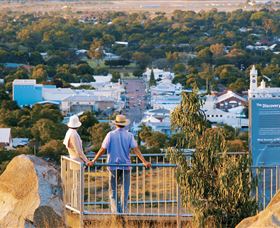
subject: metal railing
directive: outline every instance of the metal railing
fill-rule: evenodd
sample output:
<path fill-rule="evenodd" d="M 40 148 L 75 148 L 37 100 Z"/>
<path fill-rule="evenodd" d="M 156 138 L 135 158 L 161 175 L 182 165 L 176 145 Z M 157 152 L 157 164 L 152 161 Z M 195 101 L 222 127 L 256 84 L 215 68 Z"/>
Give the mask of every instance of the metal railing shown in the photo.
<path fill-rule="evenodd" d="M 117 164 L 123 168 L 130 167 L 129 174 L 129 180 L 130 184 L 127 210 L 123 210 L 122 214 L 133 215 L 156 216 L 175 216 L 180 217 L 185 216 L 187 217 L 192 216 L 190 212 L 190 208 L 185 208 L 181 206 L 179 189 L 176 181 L 175 174 L 176 164 L 170 164 L 164 154 L 143 154 L 146 160 L 152 163 L 152 168 L 146 170 L 136 156 L 131 155 L 132 164 Z M 61 161 L 61 172 L 64 190 L 64 200 L 66 208 L 81 214 L 91 214 L 95 215 L 108 214 L 115 214 L 111 210 L 110 201 L 109 178 L 109 173 L 108 168 L 116 166 L 112 164 L 106 164 L 106 157 L 102 156 L 92 168 L 83 166 L 78 162 L 66 156 L 62 156 Z M 261 167 L 251 167 L 252 175 L 257 181 L 256 187 L 252 192 L 252 196 L 257 200 L 260 210 L 264 209 L 279 189 L 280 171 L 278 166 L 263 166 Z M 117 201 L 121 201 L 122 189 L 121 185 L 116 187 L 118 194 Z M 187 155 L 188 162 L 191 160 L 191 156 Z"/>
<path fill-rule="evenodd" d="M 61 160 L 61 175 L 63 186 L 63 194 L 65 206 L 66 208 L 71 210 L 80 214 L 83 214 L 84 208 L 84 168 L 82 164 L 81 163 L 70 158 L 62 155 Z"/>
<path fill-rule="evenodd" d="M 256 180 L 256 184 L 255 188 L 252 193 L 258 203 L 258 207 L 259 211 L 263 210 L 269 203 L 273 197 L 277 192 L 279 189 L 280 172 L 279 166 L 265 166 L 257 167 L 253 166 L 252 168 L 252 172 L 253 178 L 254 176 Z"/>
<path fill-rule="evenodd" d="M 175 177 L 175 171 L 176 165 L 166 162 L 166 158 L 161 154 L 145 154 L 146 160 L 153 163 L 151 168 L 147 169 L 140 163 L 138 158 L 132 156 L 133 164 L 105 164 L 104 157 L 100 158 L 101 163 L 95 163 L 94 167 L 85 167 L 80 163 L 65 156 L 61 157 L 61 169 L 64 192 L 64 201 L 67 208 L 80 214 L 96 215 L 119 214 L 142 216 L 163 216 L 184 217 L 190 217 L 192 216 L 187 209 L 181 206 L 180 193 Z M 110 181 L 109 177 L 110 173 L 108 169 L 116 167 L 123 169 L 128 169 L 129 181 L 129 191 L 126 211 L 123 204 L 122 212 L 116 212 L 112 211 L 112 205 L 109 200 L 115 199 L 110 192 Z M 118 206 L 124 195 L 123 190 L 124 182 L 116 186 L 117 195 L 116 199 Z M 124 176 L 117 176 L 116 179 L 120 179 L 124 180 Z M 77 177 L 81 178 L 77 182 Z"/>

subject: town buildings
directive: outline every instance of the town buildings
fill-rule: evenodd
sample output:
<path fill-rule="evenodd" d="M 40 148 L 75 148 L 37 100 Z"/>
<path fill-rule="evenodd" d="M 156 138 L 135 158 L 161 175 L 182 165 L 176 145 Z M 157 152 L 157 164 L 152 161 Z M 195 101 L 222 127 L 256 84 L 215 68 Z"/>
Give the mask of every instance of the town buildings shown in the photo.
<path fill-rule="evenodd" d="M 183 89 L 181 84 L 172 84 L 173 74 L 159 69 L 148 69 L 143 75 L 147 82 L 147 86 L 150 79 L 151 73 L 153 70 L 156 82 L 156 85 L 149 88 L 150 98 L 150 105 L 151 109 L 146 111 L 143 118 L 139 124 L 134 124 L 134 129 L 137 129 L 138 125 L 144 124 L 151 127 L 155 131 L 159 131 L 168 135 L 172 134 L 170 123 L 170 114 L 181 101 L 181 92 L 190 92 L 192 91 Z M 235 128 L 248 128 L 247 106 L 247 98 L 231 91 L 225 91 L 222 93 L 215 93 L 203 96 L 204 102 L 202 109 L 205 113 L 207 119 L 211 122 L 213 126 L 223 124 L 231 126 Z M 200 95 L 206 92 L 204 91 L 199 91 Z"/>
<path fill-rule="evenodd" d="M 51 103 L 59 105 L 60 109 L 64 115 L 71 114 L 75 114 L 84 111 L 103 111 L 108 109 L 117 110 L 121 110 L 124 106 L 124 102 L 122 99 L 122 94 L 124 93 L 124 89 L 122 85 L 118 83 L 113 83 L 105 81 L 101 82 L 93 83 L 93 89 L 89 90 L 82 89 L 62 88 L 56 88 L 56 86 L 51 85 L 47 85 L 37 84 L 35 80 L 17 80 L 19 79 L 13 81 L 13 99 L 21 106 L 31 106 L 35 104 L 46 103 Z"/>

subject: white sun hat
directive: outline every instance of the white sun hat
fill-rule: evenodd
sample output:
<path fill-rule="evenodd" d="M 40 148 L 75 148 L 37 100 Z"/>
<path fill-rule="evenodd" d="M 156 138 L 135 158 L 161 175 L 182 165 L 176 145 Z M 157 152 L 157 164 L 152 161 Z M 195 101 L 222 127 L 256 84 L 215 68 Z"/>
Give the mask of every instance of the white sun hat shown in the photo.
<path fill-rule="evenodd" d="M 117 115 L 114 121 L 112 121 L 113 124 L 121 126 L 126 126 L 130 124 L 130 120 L 125 118 L 127 117 L 123 115 Z"/>
<path fill-rule="evenodd" d="M 81 126 L 82 124 L 79 119 L 77 115 L 72 115 L 74 116 L 71 116 L 67 125 L 69 128 L 77 128 Z"/>

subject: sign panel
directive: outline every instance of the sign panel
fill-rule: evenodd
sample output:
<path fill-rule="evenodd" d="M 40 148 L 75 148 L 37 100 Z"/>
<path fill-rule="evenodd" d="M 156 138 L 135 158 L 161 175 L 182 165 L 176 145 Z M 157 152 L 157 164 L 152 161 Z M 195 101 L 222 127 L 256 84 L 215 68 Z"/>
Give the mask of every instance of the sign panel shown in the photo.
<path fill-rule="evenodd" d="M 272 165 L 280 165 L 280 98 L 258 98 L 250 100 L 250 141 L 253 160 L 253 166 Z"/>

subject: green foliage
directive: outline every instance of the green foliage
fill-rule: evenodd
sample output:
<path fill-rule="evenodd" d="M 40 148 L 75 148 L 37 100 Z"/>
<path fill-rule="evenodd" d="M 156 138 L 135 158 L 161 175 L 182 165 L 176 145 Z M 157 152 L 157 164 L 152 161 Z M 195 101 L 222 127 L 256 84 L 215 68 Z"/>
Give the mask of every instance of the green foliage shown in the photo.
<path fill-rule="evenodd" d="M 50 141 L 53 139 L 63 139 L 67 129 L 65 125 L 58 123 L 53 122 L 52 120 L 46 119 L 40 119 L 32 126 L 31 131 L 34 138 L 38 141 L 42 143 L 45 143 Z"/>
<path fill-rule="evenodd" d="M 251 162 L 250 156 L 246 155 L 236 157 L 232 157 L 227 154 L 228 148 L 228 144 L 226 140 L 225 129 L 219 128 L 208 128 L 204 113 L 201 110 L 201 101 L 197 94 L 195 89 L 191 94 L 183 93 L 181 104 L 172 112 L 171 119 L 172 127 L 179 133 L 185 135 L 177 145 L 168 149 L 168 154 L 172 162 L 177 164 L 177 169 L 176 174 L 182 197 L 183 205 L 191 207 L 194 212 L 196 226 L 201 227 L 233 227 L 240 222 L 243 218 L 253 215 L 256 211 L 257 205 L 254 199 L 252 199 L 250 194 L 253 186 L 250 168 Z M 181 151 L 181 150 L 187 144 L 196 147 L 190 165 Z M 230 132 L 229 128 L 226 132 Z"/>
<path fill-rule="evenodd" d="M 38 155 L 41 156 L 49 158 L 57 162 L 61 161 L 60 160 L 61 155 L 63 155 L 67 154 L 67 151 L 61 140 L 53 140 L 55 139 L 51 140 L 47 143 L 44 145 L 40 147 Z"/>
<path fill-rule="evenodd" d="M 85 75 L 87 74 L 92 75 L 94 74 L 94 70 L 86 63 L 82 63 L 78 65 L 77 66 L 77 74 L 80 75 Z"/>
<path fill-rule="evenodd" d="M 155 86 L 156 84 L 156 82 L 153 69 L 152 68 L 151 73 L 149 83 L 150 88 L 151 86 Z"/>
<path fill-rule="evenodd" d="M 201 98 L 197 95 L 197 91 L 195 88 L 194 92 L 188 94 L 187 92 L 182 93 L 182 98 L 181 105 L 177 106 L 171 114 L 171 127 L 179 132 L 183 132 L 186 136 L 185 139 L 180 142 L 181 148 L 186 146 L 190 148 L 194 146 L 197 141 L 202 133 L 204 132 L 207 127 L 207 121 L 204 113 L 201 108 L 203 102 Z"/>
<path fill-rule="evenodd" d="M 140 131 L 138 133 L 138 137 L 139 137 L 141 141 L 145 142 L 150 136 L 151 138 L 152 132 L 152 131 L 151 127 L 145 126 L 147 125 L 142 125 Z"/>
<path fill-rule="evenodd" d="M 156 150 L 164 148 L 167 144 L 168 143 L 168 139 L 166 135 L 160 132 L 156 131 L 154 131 L 149 127 L 145 125 L 142 125 L 140 130 L 138 133 L 139 145 L 141 142 L 141 141 L 145 143 L 145 145 L 149 150 L 152 148 Z"/>
<path fill-rule="evenodd" d="M 1 42 L 0 55 L 0 63 L 12 62 L 26 64 L 35 66 L 44 64 L 53 69 L 52 73 L 47 69 L 47 76 L 52 79 L 55 74 L 56 78 L 66 82 L 83 80 L 90 81 L 88 75 L 92 75 L 90 67 L 83 67 L 77 71 L 65 72 L 56 72 L 55 68 L 67 63 L 73 68 L 81 64 L 80 60 L 85 57 L 77 56 L 75 52 L 78 48 L 88 50 L 88 55 L 96 64 L 92 66 L 96 74 L 103 72 L 108 72 L 108 68 L 103 69 L 104 65 L 102 59 L 105 50 L 121 56 L 121 61 L 111 62 L 110 66 L 126 65 L 125 60 L 132 59 L 138 65 L 133 70 L 136 76 L 142 76 L 137 68 L 143 70 L 147 66 L 159 66 L 173 70 L 177 75 L 196 74 L 204 70 L 201 63 L 210 64 L 216 68 L 223 65 L 233 65 L 238 69 L 243 68 L 243 70 L 258 62 L 264 68 L 271 64 L 279 65 L 278 55 L 270 51 L 245 50 L 247 45 L 255 45 L 257 41 L 267 40 L 271 42 L 279 35 L 280 29 L 278 17 L 278 11 L 248 11 L 238 10 L 230 12 L 220 12 L 213 10 L 209 12 L 205 11 L 197 13 L 189 11 L 175 11 L 169 16 L 159 13 L 154 17 L 147 13 L 140 13 L 131 15 L 127 13 L 113 13 L 97 16 L 98 24 L 90 23 L 79 23 L 77 19 L 66 19 L 60 15 L 53 17 L 49 15 L 40 16 L 31 14 L 19 15 L 15 18 L 13 14 L 3 13 L 0 19 Z M 237 75 L 228 73 L 225 79 L 216 79 L 217 83 L 211 82 L 212 88 L 222 88 L 216 85 L 222 84 L 238 91 L 244 89 L 247 81 Z M 46 72 L 40 68 L 30 75 L 42 82 L 46 79 Z M 24 76 L 15 75 L 13 71 L 4 69 L 0 74 L 11 78 Z M 126 40 L 130 42 L 128 46 L 113 44 L 117 40 Z M 272 86 L 280 84 L 279 80 L 276 75 L 271 82 Z M 242 27 L 250 29 L 247 33 L 239 31 Z M 49 55 L 43 59 L 39 52 L 45 52 Z M 194 67 L 198 72 L 188 72 L 189 67 Z M 6 84 L 6 89 L 11 90 L 10 79 Z M 196 81 L 200 86 L 206 84 L 201 82 Z M 187 65 L 187 69 L 183 70 L 183 65 Z M 188 87 L 192 83 L 186 83 Z M 113 22 L 108 24 L 108 20 Z M 279 51 L 277 46 L 275 51 Z M 236 79 L 241 79 L 236 83 Z"/>
<path fill-rule="evenodd" d="M 38 65 L 33 69 L 31 77 L 32 79 L 36 79 L 36 82 L 39 83 L 45 81 L 46 81 L 46 80 L 48 76 L 46 68 L 44 65 Z"/>
<path fill-rule="evenodd" d="M 98 123 L 98 119 L 97 121 L 96 117 L 93 112 L 87 111 L 88 112 L 84 112 L 82 116 L 79 118 L 82 124 L 82 125 L 79 129 L 79 133 L 81 136 L 82 140 L 89 141 L 90 141 L 91 137 L 91 132 L 90 134 L 91 129 L 94 125 Z"/>
<path fill-rule="evenodd" d="M 95 150 L 98 150 L 101 146 L 102 143 L 104 139 L 107 134 L 111 129 L 110 125 L 107 123 L 97 123 L 92 127 L 90 133 L 91 131 L 92 145 L 93 145 Z"/>
<path fill-rule="evenodd" d="M 113 71 L 112 76 L 111 82 L 117 83 L 121 78 L 121 76 L 119 72 L 114 72 Z"/>

